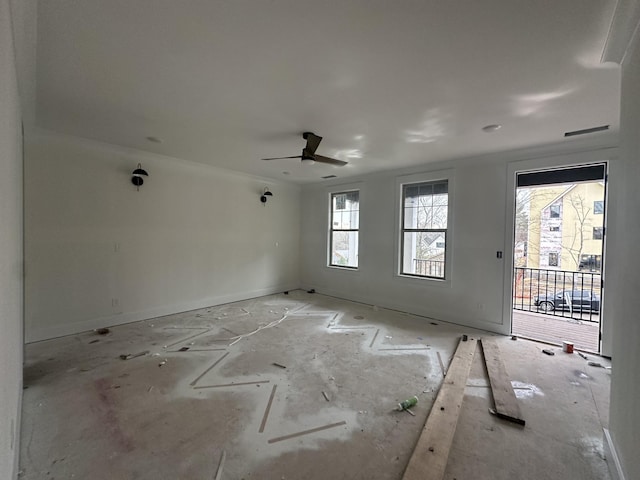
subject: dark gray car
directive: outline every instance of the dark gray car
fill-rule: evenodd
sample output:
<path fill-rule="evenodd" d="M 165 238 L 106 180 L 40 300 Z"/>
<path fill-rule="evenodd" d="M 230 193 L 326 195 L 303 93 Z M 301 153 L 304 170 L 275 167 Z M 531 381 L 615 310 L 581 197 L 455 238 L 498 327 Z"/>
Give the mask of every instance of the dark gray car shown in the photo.
<path fill-rule="evenodd" d="M 552 294 L 534 296 L 534 305 L 544 312 L 549 312 L 555 310 L 570 310 L 580 312 L 600 312 L 600 297 L 592 291 L 586 290 L 565 290 Z"/>

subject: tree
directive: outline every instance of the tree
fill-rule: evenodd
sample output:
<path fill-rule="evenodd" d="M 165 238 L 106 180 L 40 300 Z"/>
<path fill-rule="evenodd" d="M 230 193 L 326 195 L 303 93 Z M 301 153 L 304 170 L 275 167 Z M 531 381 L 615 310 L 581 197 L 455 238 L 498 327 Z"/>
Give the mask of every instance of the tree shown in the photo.
<path fill-rule="evenodd" d="M 425 228 L 433 229 L 446 228 L 448 211 L 447 200 L 447 194 L 436 194 L 432 195 L 421 195 L 417 197 L 417 228 Z M 421 259 L 429 259 L 442 253 L 445 248 L 437 246 L 437 240 L 444 235 L 439 232 L 422 232 L 418 234 L 416 258 Z"/>
<path fill-rule="evenodd" d="M 530 189 L 519 188 L 516 192 L 515 217 L 514 220 L 515 229 L 514 238 L 514 247 L 516 252 L 520 252 L 520 255 L 516 255 L 514 264 L 518 267 L 526 266 L 526 258 L 528 253 L 529 243 L 530 219 L 530 208 L 533 191 Z"/>
<path fill-rule="evenodd" d="M 568 238 L 568 244 L 563 243 L 562 247 L 568 252 L 575 264 L 575 269 L 578 270 L 585 242 L 585 226 L 587 223 L 587 219 L 591 209 L 584 197 L 580 194 L 572 191 L 568 198 L 569 203 L 574 211 L 575 215 L 573 223 L 574 228 L 570 230 L 566 238 Z"/>

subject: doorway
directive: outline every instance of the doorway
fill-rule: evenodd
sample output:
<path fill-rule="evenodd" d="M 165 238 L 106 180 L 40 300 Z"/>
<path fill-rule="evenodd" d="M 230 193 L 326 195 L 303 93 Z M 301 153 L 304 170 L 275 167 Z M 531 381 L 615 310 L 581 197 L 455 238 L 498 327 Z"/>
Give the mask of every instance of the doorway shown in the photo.
<path fill-rule="evenodd" d="M 606 203 L 606 162 L 590 165 L 534 171 L 516 172 L 513 249 L 513 281 L 511 289 L 512 334 L 559 345 L 564 341 L 572 342 L 577 349 L 599 353 L 601 348 L 602 302 Z"/>

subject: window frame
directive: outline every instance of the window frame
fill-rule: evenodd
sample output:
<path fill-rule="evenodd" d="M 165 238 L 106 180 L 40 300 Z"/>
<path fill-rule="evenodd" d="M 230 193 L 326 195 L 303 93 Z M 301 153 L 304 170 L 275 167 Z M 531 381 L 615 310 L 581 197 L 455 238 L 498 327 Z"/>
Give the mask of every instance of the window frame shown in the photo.
<path fill-rule="evenodd" d="M 339 269 L 349 271 L 358 271 L 360 267 L 359 257 L 360 249 L 360 218 L 361 210 L 360 206 L 362 202 L 362 190 L 360 186 L 346 185 L 338 185 L 328 190 L 328 219 L 327 256 L 326 267 L 334 269 Z M 358 228 L 354 229 L 334 229 L 333 221 L 334 217 L 333 204 L 333 200 L 334 196 L 353 192 L 358 192 Z M 336 232 L 357 232 L 357 249 L 356 266 L 332 264 L 333 257 L 332 253 L 333 247 L 333 233 Z"/>
<path fill-rule="evenodd" d="M 395 240 L 396 244 L 395 267 L 395 276 L 409 282 L 426 282 L 436 286 L 451 287 L 453 266 L 454 225 L 455 173 L 454 169 L 443 170 L 405 175 L 396 177 L 396 231 Z M 447 181 L 448 185 L 447 216 L 447 227 L 445 231 L 444 277 L 427 276 L 407 273 L 403 273 L 404 235 L 404 189 L 406 185 L 426 183 L 436 183 L 440 181 Z"/>

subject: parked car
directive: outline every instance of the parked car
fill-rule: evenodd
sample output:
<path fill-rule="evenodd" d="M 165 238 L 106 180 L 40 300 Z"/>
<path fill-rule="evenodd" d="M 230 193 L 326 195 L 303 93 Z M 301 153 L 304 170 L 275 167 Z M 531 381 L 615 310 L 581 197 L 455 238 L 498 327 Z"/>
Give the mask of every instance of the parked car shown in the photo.
<path fill-rule="evenodd" d="M 571 310 L 581 312 L 600 312 L 600 296 L 589 290 L 564 290 L 553 294 L 534 296 L 534 305 L 544 312 L 548 312 L 556 310 Z"/>

